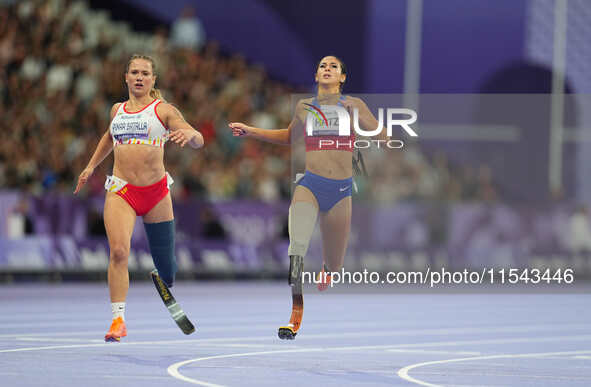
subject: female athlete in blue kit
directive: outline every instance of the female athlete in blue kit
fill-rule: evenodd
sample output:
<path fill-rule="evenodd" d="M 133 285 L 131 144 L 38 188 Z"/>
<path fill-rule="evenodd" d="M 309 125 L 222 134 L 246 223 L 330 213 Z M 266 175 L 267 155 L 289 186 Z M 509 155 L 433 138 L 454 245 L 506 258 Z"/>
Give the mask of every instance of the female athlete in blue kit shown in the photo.
<path fill-rule="evenodd" d="M 159 90 L 154 88 L 156 77 L 154 59 L 143 55 L 133 55 L 128 62 L 125 77 L 129 95 L 128 101 L 112 105 L 109 128 L 102 137 L 86 168 L 80 175 L 74 194 L 78 193 L 100 163 L 114 150 L 113 176 L 107 176 L 104 219 L 110 250 L 108 273 L 109 292 L 112 305 L 113 319 L 109 330 L 105 336 L 105 341 L 118 341 L 127 334 L 124 317 L 125 302 L 129 286 L 128 259 L 132 234 L 137 216 L 142 216 L 151 252 L 157 272 L 151 274 L 162 298 L 183 331 L 188 334 L 194 329 L 188 320 L 180 320 L 182 312 L 167 288 L 172 286 L 177 268 L 174 255 L 174 217 L 169 187 L 173 181 L 165 170 L 163 159 L 165 142 L 173 141 L 182 147 L 187 144 L 194 148 L 201 148 L 204 143 L 202 135 L 186 122 L 180 112 L 161 98 Z"/>
<path fill-rule="evenodd" d="M 323 291 L 330 283 L 330 272 L 340 270 L 343 265 L 350 230 L 353 180 L 353 156 L 355 136 L 352 128 L 349 137 L 338 136 L 338 118 L 334 107 L 339 106 L 351 113 L 355 107 L 359 112 L 359 122 L 361 127 L 374 129 L 378 126 L 378 122 L 361 99 L 342 95 L 341 90 L 347 76 L 346 68 L 342 60 L 334 56 L 325 56 L 319 63 L 316 70 L 315 78 L 318 88 L 317 94 L 314 98 L 304 99 L 298 102 L 294 116 L 287 129 L 268 130 L 251 127 L 242 123 L 229 123 L 234 136 L 244 136 L 281 145 L 291 145 L 292 131 L 304 133 L 306 149 L 305 174 L 296 180 L 297 185 L 295 189 L 289 210 L 289 232 L 290 242 L 288 252 L 290 259 L 289 283 L 292 288 L 292 312 L 289 324 L 279 328 L 278 336 L 282 339 L 293 339 L 300 327 L 303 313 L 302 279 L 303 259 L 306 254 L 319 212 L 322 237 L 323 268 L 318 289 Z M 307 124 L 313 126 L 308 134 Z"/>

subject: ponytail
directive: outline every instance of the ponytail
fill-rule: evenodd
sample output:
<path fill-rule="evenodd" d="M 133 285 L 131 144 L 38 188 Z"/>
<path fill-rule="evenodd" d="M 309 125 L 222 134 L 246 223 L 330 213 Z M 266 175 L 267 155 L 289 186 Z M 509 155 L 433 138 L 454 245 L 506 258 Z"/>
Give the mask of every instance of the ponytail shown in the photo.
<path fill-rule="evenodd" d="M 160 89 L 154 88 L 152 88 L 149 93 L 149 95 L 153 98 L 160 100 L 165 103 L 167 102 L 162 96 Z"/>

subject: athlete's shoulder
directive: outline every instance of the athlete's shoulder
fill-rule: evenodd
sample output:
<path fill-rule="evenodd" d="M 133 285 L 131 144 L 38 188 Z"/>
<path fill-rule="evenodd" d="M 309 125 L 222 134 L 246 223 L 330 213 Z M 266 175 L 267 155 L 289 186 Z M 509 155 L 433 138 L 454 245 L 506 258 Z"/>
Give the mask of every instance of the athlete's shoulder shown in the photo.
<path fill-rule="evenodd" d="M 112 120 L 119 109 L 120 107 L 124 102 L 116 102 L 112 107 L 110 113 L 110 117 Z"/>
<path fill-rule="evenodd" d="M 160 107 L 172 107 L 174 106 L 170 103 L 164 100 L 160 99 L 156 99 L 154 104 Z"/>
<path fill-rule="evenodd" d="M 302 119 L 301 114 L 305 113 L 306 110 L 309 105 L 313 103 L 313 98 L 306 98 L 298 100 L 298 101 L 295 107 L 295 113 L 297 117 Z"/>
<path fill-rule="evenodd" d="M 313 104 L 314 98 L 310 97 L 312 98 L 305 98 L 298 100 L 296 107 L 296 111 L 300 111 L 305 109 L 308 105 Z"/>
<path fill-rule="evenodd" d="M 180 117 L 184 119 L 182 114 L 178 108 L 174 104 L 167 102 L 163 100 L 159 100 L 156 104 L 155 109 L 156 109 L 156 113 L 160 118 L 165 119 L 168 117 L 172 117 L 176 116 Z"/>
<path fill-rule="evenodd" d="M 174 105 L 163 100 L 159 100 L 155 102 L 155 106 L 159 113 L 161 112 L 164 113 L 171 113 L 177 110 L 178 110 Z"/>
<path fill-rule="evenodd" d="M 353 106 L 354 107 L 360 107 L 365 105 L 364 101 L 360 98 L 347 95 L 343 95 L 344 99 L 345 102 Z"/>

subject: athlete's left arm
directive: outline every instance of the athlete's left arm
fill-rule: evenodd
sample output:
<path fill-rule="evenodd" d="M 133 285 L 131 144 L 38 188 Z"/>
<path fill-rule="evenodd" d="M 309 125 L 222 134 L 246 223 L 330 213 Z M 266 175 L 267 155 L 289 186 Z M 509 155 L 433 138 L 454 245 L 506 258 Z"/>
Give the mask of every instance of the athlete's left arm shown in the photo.
<path fill-rule="evenodd" d="M 186 121 L 178 109 L 167 103 L 159 103 L 156 108 L 158 114 L 166 124 L 170 131 L 169 140 L 178 144 L 182 147 L 188 143 L 192 148 L 197 149 L 204 145 L 204 140 L 202 134 L 196 130 L 188 123 Z"/>
<path fill-rule="evenodd" d="M 358 109 L 359 115 L 359 125 L 362 130 L 368 131 L 377 129 L 378 125 L 378 121 L 367 106 L 364 101 L 359 98 L 351 98 L 351 106 Z M 377 135 L 377 139 L 386 141 L 391 139 L 387 135 L 385 128 L 382 128 L 382 131 Z M 351 110 L 350 115 L 351 119 L 353 119 L 353 113 Z"/>

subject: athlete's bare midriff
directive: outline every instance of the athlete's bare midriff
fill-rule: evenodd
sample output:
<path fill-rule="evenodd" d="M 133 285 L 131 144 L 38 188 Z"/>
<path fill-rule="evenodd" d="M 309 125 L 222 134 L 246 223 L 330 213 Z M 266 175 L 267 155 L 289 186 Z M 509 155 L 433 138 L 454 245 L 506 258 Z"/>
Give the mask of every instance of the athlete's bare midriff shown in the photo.
<path fill-rule="evenodd" d="M 122 144 L 114 147 L 114 161 L 113 174 L 133 185 L 140 186 L 145 186 L 153 184 L 157 182 L 163 178 L 165 174 L 164 161 L 164 149 L 150 145 Z"/>
<path fill-rule="evenodd" d="M 352 152 L 340 150 L 319 150 L 317 151 L 308 151 L 306 154 L 306 170 L 315 174 L 328 178 L 338 180 L 350 178 L 352 175 Z"/>

